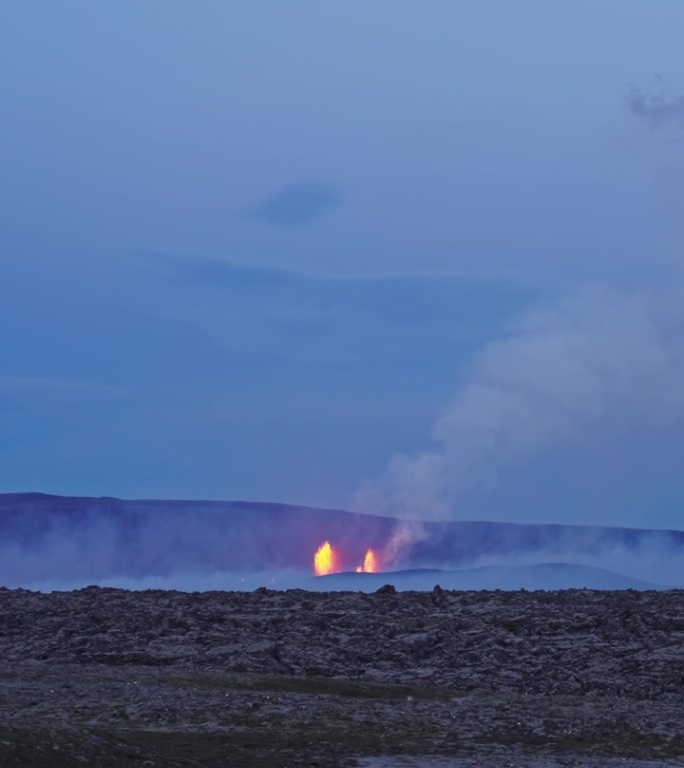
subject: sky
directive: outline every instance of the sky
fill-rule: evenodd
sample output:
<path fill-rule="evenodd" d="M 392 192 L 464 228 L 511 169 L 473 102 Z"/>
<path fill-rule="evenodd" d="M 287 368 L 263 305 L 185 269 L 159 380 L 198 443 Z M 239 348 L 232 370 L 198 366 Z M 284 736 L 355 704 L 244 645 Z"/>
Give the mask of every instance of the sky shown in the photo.
<path fill-rule="evenodd" d="M 684 485 L 679 462 L 684 442 L 684 62 L 681 52 L 684 5 L 678 0 L 575 2 L 529 0 L 322 2 L 315 0 L 186 3 L 175 0 L 106 3 L 3 0 L 0 20 L 0 490 L 161 498 L 253 499 L 349 508 L 396 516 L 683 527 Z"/>

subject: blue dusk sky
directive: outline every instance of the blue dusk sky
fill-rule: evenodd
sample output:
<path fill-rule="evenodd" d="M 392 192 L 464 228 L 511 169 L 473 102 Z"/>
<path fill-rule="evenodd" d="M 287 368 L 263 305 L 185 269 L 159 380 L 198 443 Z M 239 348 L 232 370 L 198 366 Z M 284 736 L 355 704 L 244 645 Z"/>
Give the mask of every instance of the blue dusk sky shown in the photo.
<path fill-rule="evenodd" d="M 0 490 L 165 498 L 247 499 L 311 504 L 417 517 L 684 527 L 684 69 L 682 0 L 389 0 L 111 1 L 2 0 L 0 18 Z"/>

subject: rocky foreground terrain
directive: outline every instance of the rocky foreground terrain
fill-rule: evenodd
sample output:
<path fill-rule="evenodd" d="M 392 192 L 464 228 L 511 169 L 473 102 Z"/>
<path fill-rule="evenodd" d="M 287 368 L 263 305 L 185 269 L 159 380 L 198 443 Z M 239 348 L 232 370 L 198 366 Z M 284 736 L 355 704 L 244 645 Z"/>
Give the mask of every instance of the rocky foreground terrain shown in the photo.
<path fill-rule="evenodd" d="M 107 767 L 188 768 L 311 766 L 435 766 L 609 766 L 684 765 L 684 591 L 447 592 L 436 588 L 432 592 L 312 593 L 304 590 L 189 593 L 155 591 L 137 592 L 91 587 L 78 591 L 46 594 L 0 588 L 0 765 L 26 768 Z"/>

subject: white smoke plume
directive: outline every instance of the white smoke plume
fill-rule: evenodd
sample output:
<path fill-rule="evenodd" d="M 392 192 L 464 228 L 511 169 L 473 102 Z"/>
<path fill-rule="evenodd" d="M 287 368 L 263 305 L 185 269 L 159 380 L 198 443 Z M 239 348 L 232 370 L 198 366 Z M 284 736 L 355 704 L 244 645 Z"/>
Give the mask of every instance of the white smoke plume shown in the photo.
<path fill-rule="evenodd" d="M 606 287 L 588 286 L 556 304 L 535 308 L 520 318 L 507 337 L 485 346 L 473 359 L 462 387 L 433 428 L 431 447 L 419 454 L 395 456 L 381 477 L 363 485 L 354 504 L 357 509 L 406 519 L 435 520 L 452 518 L 456 502 L 463 493 L 492 486 L 503 468 L 518 465 L 562 442 L 612 421 L 645 430 L 666 426 L 684 419 L 684 287 L 679 277 L 668 276 L 669 288 L 649 288 L 629 294 Z M 666 89 L 661 78 L 652 88 L 630 88 L 625 101 L 632 116 L 652 126 L 669 125 L 684 129 L 684 96 Z M 387 551 L 387 559 L 400 560 L 425 536 L 424 526 L 414 523 L 399 524 Z"/>
<path fill-rule="evenodd" d="M 417 455 L 394 457 L 383 477 L 363 487 L 357 501 L 357 508 L 405 518 L 422 519 L 449 519 L 460 493 L 495 483 L 499 471 L 505 466 L 519 464 L 558 443 L 611 418 L 643 428 L 656 428 L 684 418 L 684 295 L 681 291 L 643 293 L 626 295 L 599 288 L 588 288 L 554 306 L 536 309 L 523 316 L 509 337 L 486 346 L 473 360 L 467 380 L 433 428 L 433 448 Z M 423 536 L 420 525 L 399 525 L 386 557 L 397 560 Z"/>

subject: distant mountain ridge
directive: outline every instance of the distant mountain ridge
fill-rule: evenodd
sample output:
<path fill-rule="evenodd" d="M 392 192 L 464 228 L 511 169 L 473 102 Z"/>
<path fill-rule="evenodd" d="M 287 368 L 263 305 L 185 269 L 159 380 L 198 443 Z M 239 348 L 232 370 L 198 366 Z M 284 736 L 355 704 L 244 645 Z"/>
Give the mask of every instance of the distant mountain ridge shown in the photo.
<path fill-rule="evenodd" d="M 65 581 L 162 576 L 180 572 L 261 571 L 280 569 L 311 570 L 313 554 L 323 540 L 330 540 L 342 556 L 341 569 L 353 571 L 369 546 L 382 552 L 399 522 L 393 519 L 344 511 L 271 503 L 235 501 L 125 500 L 109 497 L 68 497 L 35 493 L 0 494 L 0 584 L 20 585 L 32 581 L 54 579 Z M 628 552 L 659 548 L 684 558 L 684 532 L 570 525 L 448 521 L 421 523 L 421 536 L 396 568 L 434 567 L 461 570 L 478 564 L 482 559 L 527 557 L 540 560 L 573 559 L 567 552 L 599 557 L 605 552 L 618 550 Z"/>

